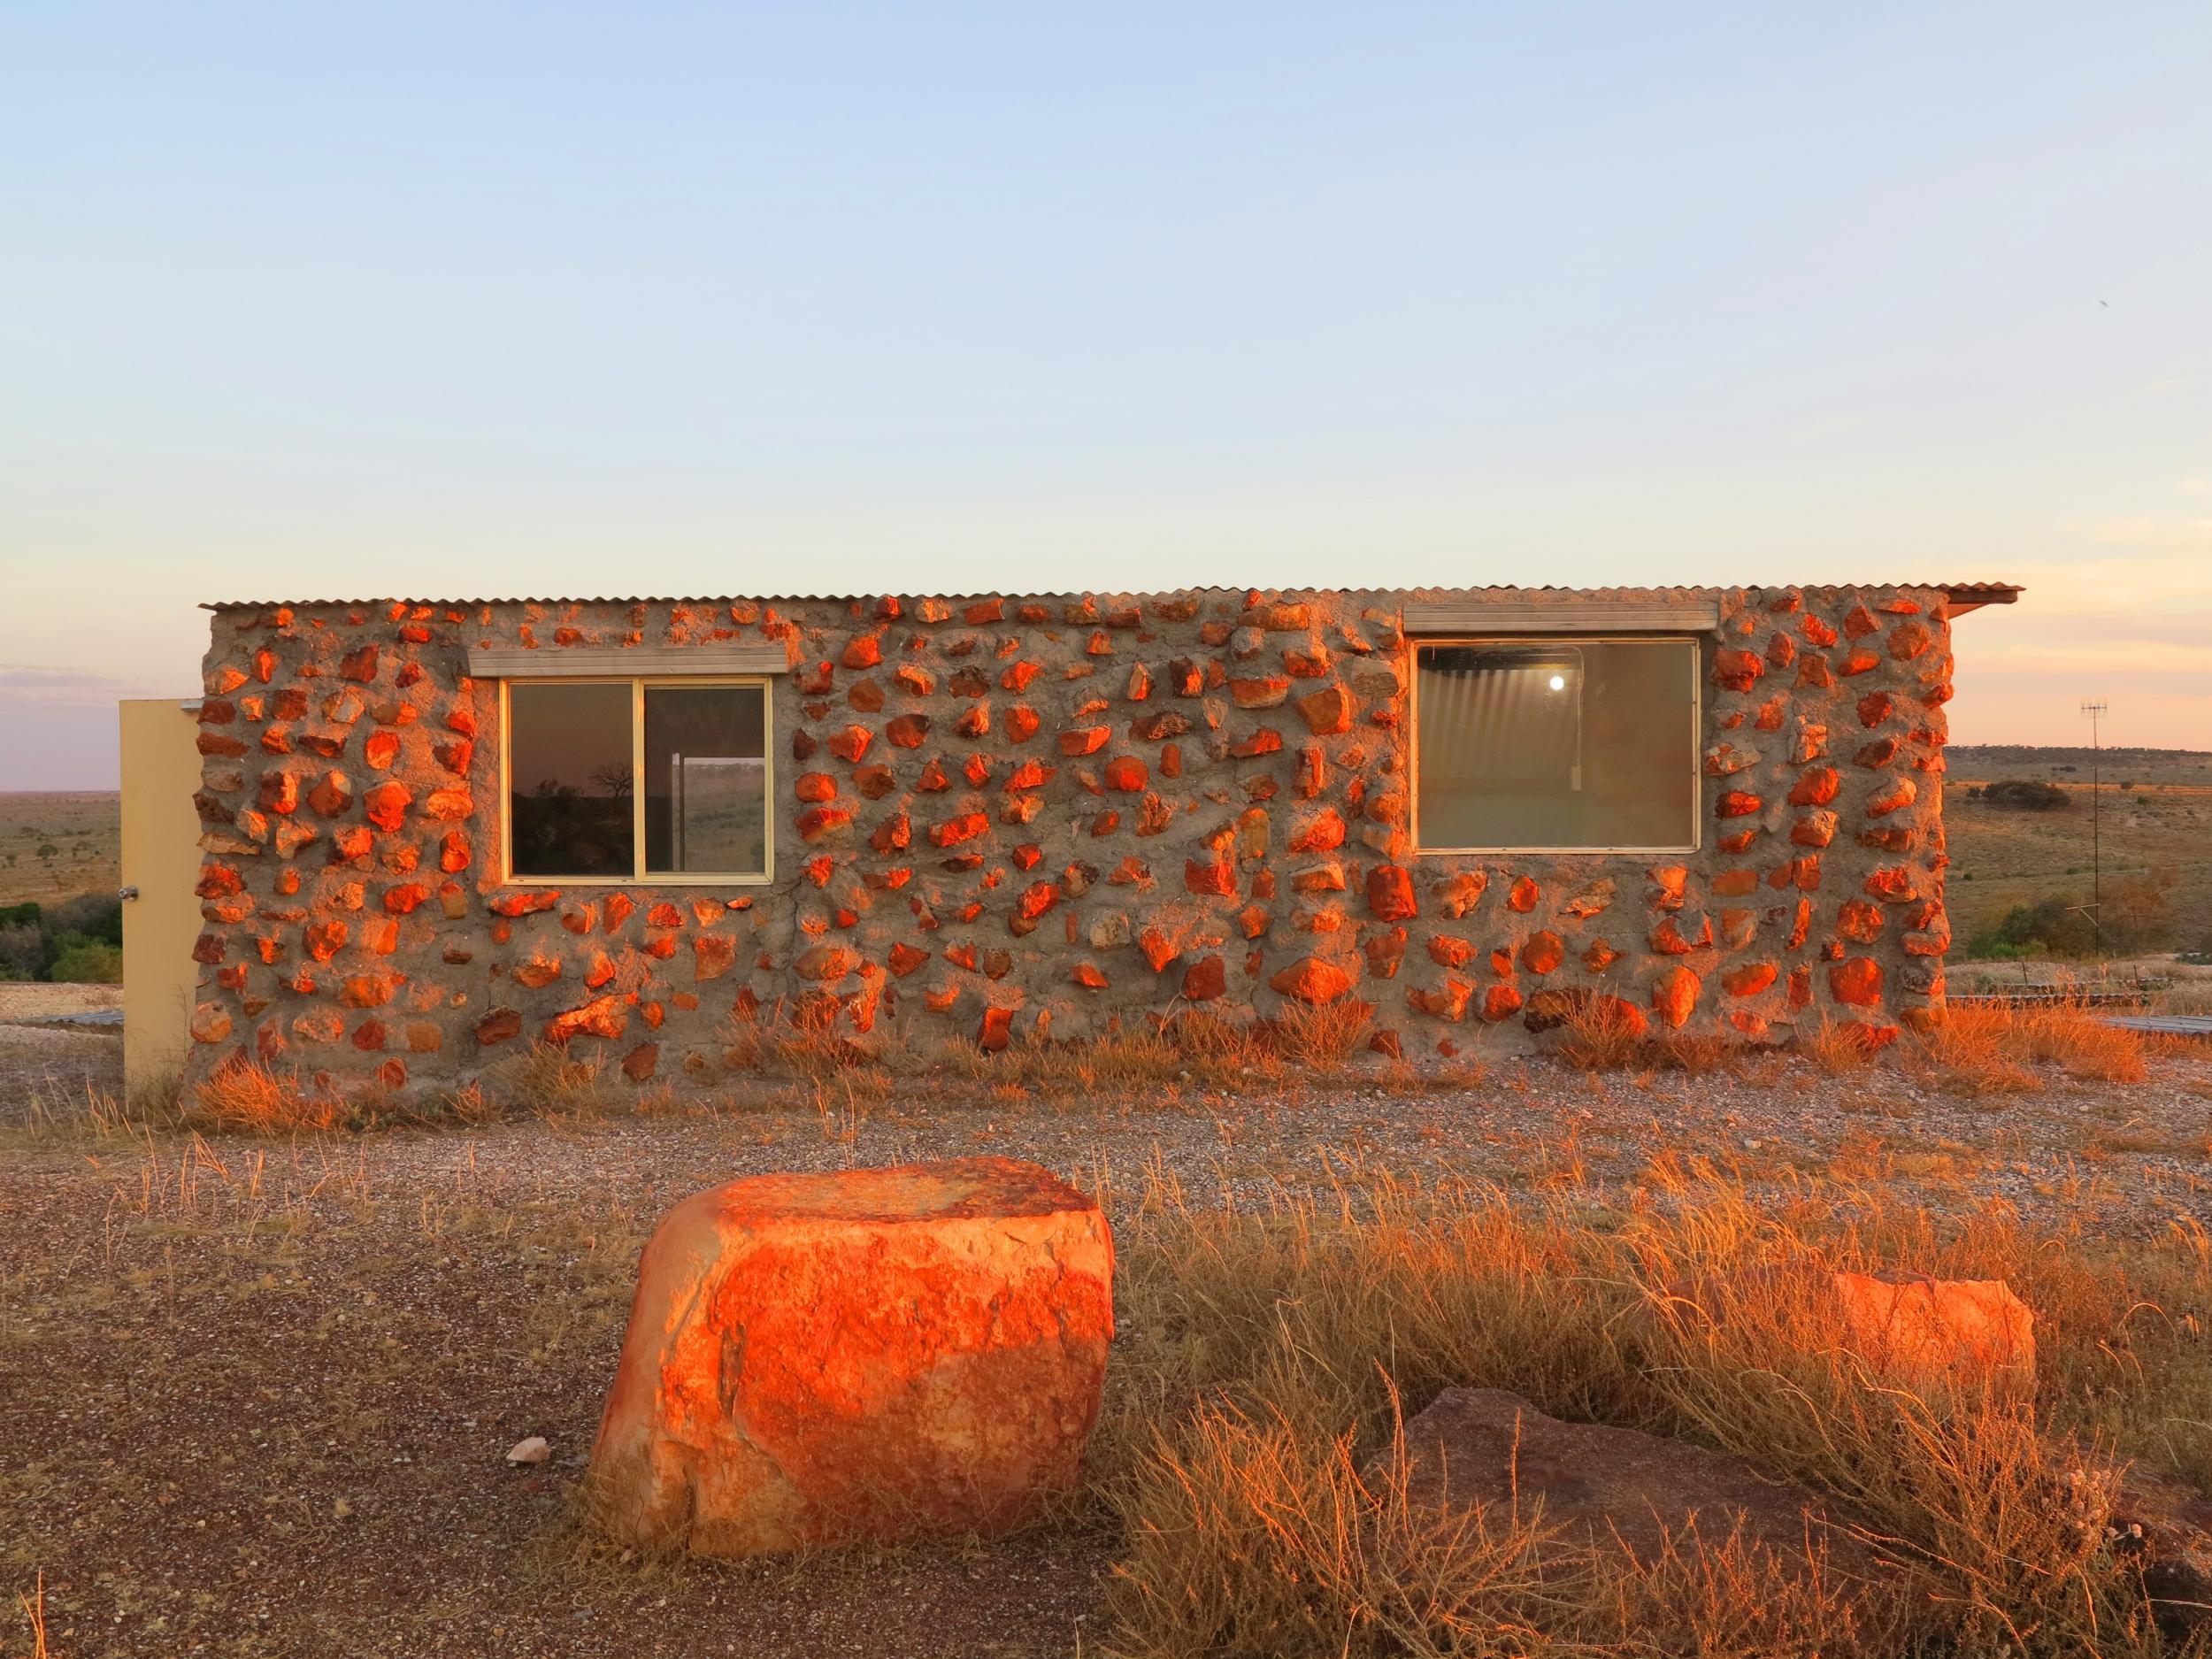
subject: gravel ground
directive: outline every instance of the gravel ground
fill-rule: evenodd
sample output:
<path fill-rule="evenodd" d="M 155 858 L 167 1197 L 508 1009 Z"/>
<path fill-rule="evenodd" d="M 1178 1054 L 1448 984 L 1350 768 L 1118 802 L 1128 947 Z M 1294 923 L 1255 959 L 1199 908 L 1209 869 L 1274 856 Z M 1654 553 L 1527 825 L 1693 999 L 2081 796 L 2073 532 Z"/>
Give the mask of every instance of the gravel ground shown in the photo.
<path fill-rule="evenodd" d="M 873 1164 L 985 1150 L 1033 1157 L 1079 1180 L 1127 1192 L 1153 1164 L 1181 1179 L 1195 1200 L 1256 1205 L 1348 1159 L 1617 1199 L 1707 1157 L 1759 1190 L 1812 1178 L 1877 1181 L 1941 1210 L 1994 1198 L 2054 1217 L 2095 1206 L 2114 1233 L 2212 1216 L 2212 1048 L 2159 1057 L 2144 1084 L 2083 1084 L 2046 1068 L 2032 1092 L 1973 1100 L 1888 1064 L 1836 1077 L 1780 1056 L 1710 1074 L 1578 1075 L 1541 1061 L 1503 1061 L 1469 1086 L 1424 1094 L 1361 1084 L 1291 1095 L 1191 1095 L 1064 1108 L 1029 1101 L 916 1094 L 700 1115 L 615 1116 L 275 1143 L 157 1135 L 144 1142 L 17 1135 L 0 1152 L 0 1593 L 27 1588 L 42 1569 L 57 1659 L 106 1655 L 1046 1655 L 1094 1650 L 1111 1538 L 1079 1517 L 987 1546 L 953 1544 L 741 1567 L 643 1568 L 595 1553 L 575 1525 L 572 1494 L 619 1341 L 638 1251 L 657 1217 L 687 1192 L 755 1171 Z M 511 1471 L 504 1448 L 532 1432 L 551 1440 L 552 1463 Z M 24 1644 L 0 1617 L 0 1654 Z"/>
<path fill-rule="evenodd" d="M 0 981 L 0 1128 L 25 1116 L 34 1100 L 48 1107 L 81 1104 L 88 1092 L 119 1094 L 122 1087 L 122 1046 L 119 1028 L 74 1029 L 37 1022 L 93 1011 L 122 1009 L 122 987 Z"/>

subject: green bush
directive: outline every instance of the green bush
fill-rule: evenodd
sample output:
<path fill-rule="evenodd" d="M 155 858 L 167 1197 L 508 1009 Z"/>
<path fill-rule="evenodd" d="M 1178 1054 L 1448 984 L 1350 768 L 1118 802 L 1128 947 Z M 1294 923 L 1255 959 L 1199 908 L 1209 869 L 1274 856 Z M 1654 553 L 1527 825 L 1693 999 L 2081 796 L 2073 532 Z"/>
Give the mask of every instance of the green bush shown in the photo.
<path fill-rule="evenodd" d="M 50 980 L 58 983 L 93 984 L 120 984 L 122 978 L 122 956 L 119 947 L 70 935 L 77 941 L 57 955 L 47 973 Z"/>
<path fill-rule="evenodd" d="M 72 983 L 119 983 L 121 976 L 122 907 L 119 899 L 89 893 L 50 905 L 29 902 L 0 908 L 0 980 L 35 980 Z"/>
<path fill-rule="evenodd" d="M 1968 956 L 1982 959 L 2012 960 L 2043 952 L 2064 955 L 2087 954 L 2095 948 L 2095 933 L 2086 916 L 2076 908 L 2082 901 L 2071 895 L 2054 895 L 2031 904 L 2013 905 L 1993 928 L 1969 941 Z"/>

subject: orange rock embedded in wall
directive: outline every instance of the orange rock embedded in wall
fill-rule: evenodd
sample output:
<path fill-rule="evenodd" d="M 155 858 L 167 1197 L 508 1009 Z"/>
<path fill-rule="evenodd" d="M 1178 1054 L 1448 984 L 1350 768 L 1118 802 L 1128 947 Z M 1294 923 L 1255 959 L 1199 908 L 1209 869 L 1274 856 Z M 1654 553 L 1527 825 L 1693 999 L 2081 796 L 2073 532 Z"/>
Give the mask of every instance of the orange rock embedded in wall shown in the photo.
<path fill-rule="evenodd" d="M 1112 1329 L 1110 1231 L 1096 1203 L 1031 1164 L 981 1157 L 894 1169 L 750 1178 L 693 1197 L 669 1214 L 645 1252 L 621 1361 L 604 1409 L 588 1478 L 594 1513 L 617 1539 L 641 1548 L 687 1544 L 698 1554 L 744 1556 L 847 1540 L 1005 1530 L 1031 1517 L 1046 1494 L 1073 1486 L 1095 1417 Z"/>
<path fill-rule="evenodd" d="M 1866 810 L 1869 817 L 1884 817 L 1914 803 L 1917 795 L 1916 786 L 1909 777 L 1900 776 L 1893 779 L 1890 784 L 1868 803 Z"/>
<path fill-rule="evenodd" d="M 812 842 L 832 834 L 851 823 L 855 815 L 852 810 L 841 804 L 825 804 L 810 808 L 797 817 L 796 826 L 803 841 Z"/>
<path fill-rule="evenodd" d="M 1366 878 L 1366 897 L 1369 909 L 1378 918 L 1387 921 L 1407 920 L 1417 913 L 1417 903 L 1414 894 L 1410 873 L 1402 866 L 1385 864 L 1371 868 Z"/>
<path fill-rule="evenodd" d="M 1467 981 L 1448 975 L 1436 988 L 1416 988 L 1408 995 L 1409 1005 L 1416 1010 L 1442 1019 L 1456 1022 L 1463 1020 L 1471 1004 L 1475 987 Z"/>
<path fill-rule="evenodd" d="M 1283 995 L 1310 1004 L 1325 1004 L 1340 999 L 1352 988 L 1352 976 L 1339 965 L 1309 956 L 1276 972 L 1269 980 L 1272 988 Z"/>
<path fill-rule="evenodd" d="M 929 832 L 929 839 L 936 847 L 946 848 L 959 844 L 986 833 L 989 827 L 989 818 L 981 813 L 966 813 L 932 827 Z"/>
<path fill-rule="evenodd" d="M 1202 860 L 1186 860 L 1185 881 L 1187 890 L 1194 894 L 1233 896 L 1235 893 L 1235 872 L 1233 864 L 1224 856 Z"/>
<path fill-rule="evenodd" d="M 1839 776 L 1834 768 L 1826 766 L 1811 767 L 1801 774 L 1788 795 L 1789 803 L 1799 805 L 1825 806 L 1834 800 L 1839 786 Z"/>
<path fill-rule="evenodd" d="M 1834 964 L 1829 969 L 1831 992 L 1838 1002 L 1855 1006 L 1871 1007 L 1880 1003 L 1884 975 L 1880 964 L 1871 957 L 1859 956 Z"/>
<path fill-rule="evenodd" d="M 1694 1010 L 1701 988 L 1701 976 L 1686 967 L 1677 966 L 1663 973 L 1652 984 L 1649 1002 L 1655 1013 L 1670 1026 L 1678 1028 L 1686 1024 Z"/>
<path fill-rule="evenodd" d="M 1520 948 L 1519 957 L 1522 966 L 1533 973 L 1547 974 L 1555 970 L 1564 959 L 1564 945 L 1557 934 L 1547 930 L 1535 933 Z"/>
<path fill-rule="evenodd" d="M 1136 942 L 1148 966 L 1156 973 L 1161 972 L 1180 954 L 1180 944 L 1157 927 L 1147 927 Z"/>
<path fill-rule="evenodd" d="M 1737 996 L 1754 996 L 1774 984 L 1778 977 L 1778 969 L 1774 964 L 1763 962 L 1743 964 L 1731 968 L 1723 974 L 1723 986 L 1730 995 Z"/>
<path fill-rule="evenodd" d="M 734 963 L 737 941 L 727 934 L 701 933 L 694 936 L 692 942 L 695 954 L 695 981 L 706 981 L 718 978 L 729 971 Z"/>
<path fill-rule="evenodd" d="M 1925 624 L 1916 621 L 1909 621 L 1901 624 L 1889 634 L 1886 642 L 1887 652 L 1893 659 L 1900 662 L 1911 660 L 1924 654 L 1932 643 L 1934 636 Z"/>
<path fill-rule="evenodd" d="M 610 994 L 597 998 L 581 1007 L 558 1014 L 547 1023 L 544 1033 L 545 1041 L 558 1047 L 580 1034 L 609 1038 L 619 1036 L 627 1025 L 627 1009 L 620 999 Z"/>
<path fill-rule="evenodd" d="M 1726 689 L 1747 692 L 1765 671 L 1766 664 L 1755 653 L 1736 649 L 1724 649 L 1716 652 L 1714 659 L 1714 678 L 1717 684 Z"/>
<path fill-rule="evenodd" d="M 412 793 L 404 784 L 388 780 L 368 790 L 361 798 L 365 815 L 373 826 L 388 832 L 395 832 L 402 827 L 405 808 L 412 802 Z"/>
<path fill-rule="evenodd" d="M 1287 697 L 1291 681 L 1285 676 L 1263 676 L 1248 679 L 1232 679 L 1229 683 L 1231 695 L 1237 707 L 1249 710 L 1280 705 Z"/>
<path fill-rule="evenodd" d="M 1186 969 L 1180 994 L 1187 999 L 1194 1002 L 1214 1000 L 1226 995 L 1225 966 L 1219 956 L 1210 955 L 1201 958 Z"/>
<path fill-rule="evenodd" d="M 1350 693 L 1341 686 L 1330 686 L 1301 697 L 1296 702 L 1296 707 L 1312 732 L 1318 735 L 1342 733 L 1350 730 L 1356 710 L 1355 702 Z"/>
<path fill-rule="evenodd" d="M 1713 941 L 1710 918 L 1698 918 L 1699 930 L 1694 936 L 1686 935 L 1681 929 L 1679 918 L 1676 914 L 1663 914 L 1649 935 L 1650 947 L 1656 953 L 1671 956 L 1681 956 L 1710 947 Z"/>
<path fill-rule="evenodd" d="M 1136 757 L 1118 756 L 1109 761 L 1105 768 L 1103 781 L 1107 788 L 1127 793 L 1141 793 L 1147 787 L 1148 780 L 1148 769 L 1145 762 Z"/>
<path fill-rule="evenodd" d="M 1878 907 L 1863 900 L 1847 900 L 1839 907 L 1837 918 L 1837 931 L 1844 938 L 1859 942 L 1871 942 L 1878 936 L 1884 926 L 1885 916 Z"/>

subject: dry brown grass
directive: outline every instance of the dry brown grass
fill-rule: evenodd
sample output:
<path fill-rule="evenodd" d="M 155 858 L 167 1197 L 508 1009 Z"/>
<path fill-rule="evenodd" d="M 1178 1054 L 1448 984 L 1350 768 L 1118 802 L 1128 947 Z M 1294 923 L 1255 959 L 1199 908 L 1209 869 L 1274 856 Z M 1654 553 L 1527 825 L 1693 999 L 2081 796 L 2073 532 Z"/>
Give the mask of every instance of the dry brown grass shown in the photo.
<path fill-rule="evenodd" d="M 565 1118 L 593 1115 L 605 1110 L 616 1096 L 603 1056 L 576 1056 L 562 1047 L 534 1041 L 529 1048 L 497 1063 L 486 1075 L 488 1090 L 480 1087 L 467 1104 L 473 1109 L 480 1102 L 494 1111 L 501 1106 L 541 1117 Z"/>
<path fill-rule="evenodd" d="M 1863 1070 L 1871 1063 L 1880 1051 L 1880 1045 L 1872 1039 L 1867 1027 L 1857 1022 L 1837 1022 L 1824 1012 L 1812 1032 L 1799 1036 L 1797 1048 L 1821 1071 L 1831 1075 L 1842 1075 Z"/>
<path fill-rule="evenodd" d="M 1121 1096 L 1138 1101 L 1173 1101 L 1187 1094 L 1217 1091 L 1294 1090 L 1341 1080 L 1366 1054 L 1373 1014 L 1363 1005 L 1344 1002 L 1319 1008 L 1291 1007 L 1275 1022 L 1234 1022 L 1194 1008 L 1164 1018 L 1145 1018 L 1100 1037 L 1073 1041 L 1021 1039 L 995 1055 L 965 1043 L 938 1049 L 935 1060 L 952 1074 L 999 1088 L 1064 1101 Z M 1452 1074 L 1464 1081 L 1465 1067 Z"/>
<path fill-rule="evenodd" d="M 310 1088 L 295 1074 L 255 1063 L 235 1062 L 220 1066 L 196 1085 L 183 1115 L 185 1122 L 195 1129 L 271 1134 L 331 1129 L 343 1123 L 349 1115 L 345 1104 L 335 1096 Z"/>
<path fill-rule="evenodd" d="M 1669 1031 L 1650 1037 L 1634 1010 L 1612 999 L 1592 1002 L 1568 1013 L 1549 1051 L 1562 1063 L 1584 1071 L 1676 1071 L 1697 1076 L 1738 1068 L 1755 1050 L 1719 1034 Z"/>
<path fill-rule="evenodd" d="M 2008 1010 L 1973 1004 L 1948 1010 L 1941 1025 L 1915 1039 L 1905 1055 L 1930 1081 L 1951 1092 L 1978 1096 L 2022 1093 L 2035 1087 L 2036 1079 L 2023 1063 Z"/>
<path fill-rule="evenodd" d="M 1466 1187 L 1425 1187 L 1376 1170 L 1348 1176 L 1319 1199 L 1285 1200 L 1263 1217 L 1193 1208 L 1163 1179 L 1118 1223 L 1126 1344 L 1098 1477 L 1127 1538 L 1110 1596 L 1118 1650 L 1143 1655 L 1914 1652 L 2149 1656 L 2159 1650 L 2138 1586 L 2105 1551 L 2109 1447 L 2201 1480 L 2212 1476 L 2212 1363 L 2185 1313 L 2212 1297 L 2212 1267 L 2201 1230 L 2121 1256 L 2077 1232 L 2038 1232 L 1993 1209 L 1950 1227 L 1871 1191 L 1808 1186 L 1782 1210 L 1758 1207 L 1708 1168 L 1689 1202 L 1594 1218 L 1572 1201 Z M 1398 1415 L 1460 1382 L 1511 1388 L 1554 1414 L 1680 1435 L 1738 1453 L 1852 1508 L 1908 1563 L 1918 1587 L 1894 1608 L 1904 1632 L 1854 1626 L 1833 1594 L 1749 1560 L 1694 1548 L 1650 1571 L 1601 1554 L 1568 1574 L 1531 1572 L 1538 1536 L 1529 1525 L 1448 1521 L 1407 1506 L 1394 1460 Z M 1931 1402 L 1878 1385 L 1796 1305 L 1749 1299 L 1724 1328 L 1655 1317 L 1659 1287 L 1674 1280 L 1801 1259 L 2008 1279 L 2039 1312 L 2042 1388 L 2033 1411 L 1982 1396 Z"/>
<path fill-rule="evenodd" d="M 1624 1070 L 1638 1059 L 1644 1040 L 1640 1024 L 1626 1007 L 1609 1002 L 1594 1002 L 1571 1012 L 1552 1052 L 1566 1064 L 1587 1071 Z"/>
<path fill-rule="evenodd" d="M 49 1659 L 50 1651 L 45 1613 L 44 1577 L 42 1571 L 36 1575 L 33 1590 L 18 1597 L 27 1631 L 30 1643 L 27 1659 Z"/>
<path fill-rule="evenodd" d="M 2148 1047 L 2142 1033 L 2105 1023 L 2092 1009 L 2072 1002 L 2050 1003 L 1964 1003 L 1948 1007 L 1938 1026 L 1911 1040 L 1904 1058 L 1939 1086 L 1962 1094 L 1990 1095 L 2026 1092 L 2038 1085 L 2029 1062 L 2056 1064 L 2079 1081 L 2133 1084 L 2147 1079 Z"/>

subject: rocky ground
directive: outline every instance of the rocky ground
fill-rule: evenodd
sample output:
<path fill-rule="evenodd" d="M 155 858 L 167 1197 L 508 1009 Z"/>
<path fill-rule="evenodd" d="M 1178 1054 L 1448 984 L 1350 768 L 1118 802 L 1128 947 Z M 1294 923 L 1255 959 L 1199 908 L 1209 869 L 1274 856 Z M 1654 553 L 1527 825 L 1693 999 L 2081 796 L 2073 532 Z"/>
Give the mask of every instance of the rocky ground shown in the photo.
<path fill-rule="evenodd" d="M 100 1069 L 73 1045 L 44 1059 L 48 1110 L 27 1123 L 19 1092 L 38 1065 L 19 1061 L 0 1152 L 0 1207 L 10 1242 L 0 1279 L 0 1588 L 28 1590 L 42 1571 L 50 1651 L 65 1659 L 111 1654 L 1055 1654 L 1098 1649 L 1099 1592 L 1115 1547 L 1096 1513 L 1078 1513 L 1013 1540 L 733 1568 L 658 1567 L 609 1557 L 576 1526 L 572 1495 L 619 1342 L 638 1251 L 658 1216 L 687 1192 L 755 1171 L 874 1164 L 987 1150 L 1031 1157 L 1113 1198 L 1156 1167 L 1179 1177 L 1196 1202 L 1257 1205 L 1348 1162 L 1575 1194 L 1596 1207 L 1694 1188 L 1713 1171 L 1777 1196 L 1812 1181 L 1878 1182 L 1939 1212 L 1993 1200 L 2051 1217 L 2094 1213 L 2112 1233 L 2155 1232 L 2212 1214 L 2212 1049 L 2168 1048 L 2139 1084 L 2089 1082 L 2040 1066 L 2026 1092 L 1975 1096 L 1925 1070 L 1886 1062 L 1833 1075 L 1801 1058 L 1763 1057 L 1709 1071 L 1577 1073 L 1545 1061 L 1504 1061 L 1441 1092 L 1412 1094 L 1384 1079 L 1263 1096 L 1166 1089 L 1156 1098 L 1055 1104 L 976 1087 L 930 1094 L 829 1084 L 739 1109 L 537 1118 L 480 1127 L 280 1141 L 91 1133 L 58 1106 Z M 506 1448 L 534 1432 L 552 1443 L 548 1465 L 511 1470 Z M 22 1631 L 0 1620 L 0 1653 L 23 1646 Z"/>
<path fill-rule="evenodd" d="M 121 1092 L 120 987 L 0 982 L 0 1124 L 20 1120 L 35 1110 L 74 1110 L 92 1095 L 115 1095 Z"/>

